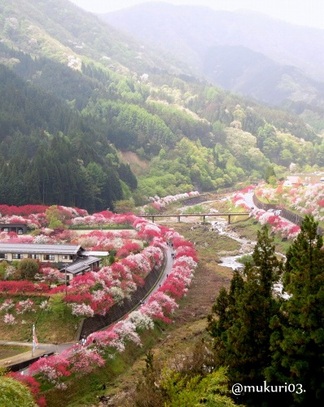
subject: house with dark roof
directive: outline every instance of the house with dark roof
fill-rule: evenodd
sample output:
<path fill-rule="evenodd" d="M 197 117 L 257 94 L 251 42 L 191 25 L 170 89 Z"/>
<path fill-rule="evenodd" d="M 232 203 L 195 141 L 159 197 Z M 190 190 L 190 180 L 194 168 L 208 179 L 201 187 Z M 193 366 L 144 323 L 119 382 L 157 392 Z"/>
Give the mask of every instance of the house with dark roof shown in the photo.
<path fill-rule="evenodd" d="M 0 260 L 12 261 L 15 260 L 20 260 L 28 258 L 37 260 L 41 262 L 49 262 L 55 264 L 61 272 L 65 274 L 69 280 L 78 275 L 94 269 L 100 265 L 100 257 L 108 255 L 108 252 L 96 253 L 96 255 L 101 254 L 101 256 L 93 256 L 91 252 L 87 252 L 79 245 L 53 244 L 34 244 L 12 243 L 0 243 Z"/>
<path fill-rule="evenodd" d="M 86 257 L 79 258 L 71 264 L 67 264 L 60 268 L 60 272 L 66 274 L 67 281 L 68 280 L 70 280 L 77 275 L 83 274 L 86 272 L 93 270 L 98 267 L 99 267 L 100 263 L 100 258 L 92 256 L 84 256 Z"/>

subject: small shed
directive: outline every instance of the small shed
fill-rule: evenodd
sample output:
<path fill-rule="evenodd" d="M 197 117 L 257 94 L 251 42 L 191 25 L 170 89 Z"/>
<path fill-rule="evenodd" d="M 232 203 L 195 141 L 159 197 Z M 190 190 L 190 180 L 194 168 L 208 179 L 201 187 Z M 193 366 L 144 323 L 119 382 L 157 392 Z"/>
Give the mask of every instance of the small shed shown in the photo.
<path fill-rule="evenodd" d="M 99 267 L 100 263 L 100 258 L 92 256 L 88 256 L 86 257 L 78 258 L 76 261 L 70 264 L 66 265 L 60 269 L 60 272 L 66 274 L 68 280 L 70 280 L 76 276 L 81 275 L 98 267 Z"/>

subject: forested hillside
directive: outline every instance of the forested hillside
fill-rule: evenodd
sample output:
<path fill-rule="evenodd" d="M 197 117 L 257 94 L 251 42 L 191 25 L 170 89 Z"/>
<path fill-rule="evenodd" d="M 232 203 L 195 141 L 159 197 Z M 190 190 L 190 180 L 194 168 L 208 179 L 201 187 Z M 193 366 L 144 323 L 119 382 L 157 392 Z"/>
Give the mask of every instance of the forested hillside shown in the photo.
<path fill-rule="evenodd" d="M 323 115 L 324 109 L 324 92 L 323 61 L 324 31 L 317 29 L 290 24 L 255 12 L 241 11 L 232 12 L 199 6 L 177 5 L 158 2 L 149 2 L 99 16 L 105 21 L 146 44 L 156 44 L 167 53 L 175 54 L 184 61 L 195 74 L 207 79 L 216 85 L 228 90 L 270 105 L 282 107 L 297 114 L 320 131 L 324 129 Z"/>
<path fill-rule="evenodd" d="M 1 147 L 0 162 L 0 199 L 5 203 L 17 205 L 31 203 L 62 204 L 83 207 L 93 210 L 113 205 L 113 201 L 123 198 L 122 178 L 130 188 L 136 188 L 136 180 L 127 165 L 119 162 L 115 148 L 104 138 L 87 126 L 78 112 L 70 108 L 68 104 L 24 82 L 4 66 L 0 66 L 1 112 L 0 143 Z"/>
<path fill-rule="evenodd" d="M 0 199 L 2 203 L 19 205 L 27 203 L 57 204 L 83 207 L 91 211 L 113 208 L 117 201 L 124 200 L 138 204 L 145 203 L 148 197 L 156 194 L 165 195 L 197 189 L 203 191 L 232 186 L 239 182 L 252 182 L 274 172 L 280 177 L 293 162 L 301 170 L 324 165 L 324 143 L 314 130 L 295 115 L 281 110 L 269 108 L 231 94 L 193 77 L 180 63 L 164 58 L 99 21 L 96 17 L 77 8 L 68 1 L 23 0 L 18 3 L 10 1 L 0 5 L 0 32 L 3 39 L 0 45 L 0 144 Z M 145 170 L 139 170 L 129 158 L 135 156 Z"/>
<path fill-rule="evenodd" d="M 143 41 L 156 44 L 165 50 L 174 51 L 184 59 L 190 62 L 191 67 L 197 70 L 201 68 L 203 58 L 213 46 L 241 46 L 262 54 L 279 64 L 295 66 L 313 79 L 324 80 L 323 69 L 324 57 L 321 51 L 323 47 L 324 37 L 323 30 L 292 24 L 273 18 L 261 13 L 241 9 L 236 11 L 216 10 L 210 7 L 186 4 L 178 5 L 167 2 L 151 1 L 145 1 L 128 8 L 122 8 L 118 11 L 100 15 L 100 18 L 115 27 L 131 34 Z"/>

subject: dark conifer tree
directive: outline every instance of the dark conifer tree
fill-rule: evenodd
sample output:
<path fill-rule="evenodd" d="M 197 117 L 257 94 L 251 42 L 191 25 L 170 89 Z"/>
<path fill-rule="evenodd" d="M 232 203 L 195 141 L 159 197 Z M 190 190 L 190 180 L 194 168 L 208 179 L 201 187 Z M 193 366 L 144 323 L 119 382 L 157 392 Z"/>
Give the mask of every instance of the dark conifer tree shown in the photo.
<path fill-rule="evenodd" d="M 287 259 L 283 279 L 283 288 L 290 297 L 282 303 L 279 315 L 273 318 L 272 324 L 274 331 L 271 338 L 271 348 L 273 352 L 273 359 L 271 367 L 266 371 L 269 379 L 282 384 L 287 383 L 303 385 L 301 394 L 294 393 L 295 402 L 307 406 L 318 406 L 324 404 L 324 261 L 323 238 L 317 232 L 318 224 L 312 216 L 306 216 L 301 226 L 301 231 L 296 239 L 287 252 Z"/>
<path fill-rule="evenodd" d="M 129 165 L 130 164 L 124 164 L 122 162 L 118 168 L 118 174 L 122 181 L 123 181 L 132 189 L 130 190 L 135 190 L 137 187 L 137 180 Z"/>
<path fill-rule="evenodd" d="M 278 312 L 280 301 L 273 293 L 273 284 L 279 280 L 282 270 L 282 263 L 275 254 L 275 247 L 265 226 L 258 234 L 258 239 L 252 257 L 252 261 L 246 265 L 242 273 L 235 271 L 228 294 L 222 289 L 213 308 L 215 316 L 209 318 L 208 330 L 214 338 L 216 358 L 217 364 L 228 367 L 228 373 L 231 384 L 236 382 L 249 385 L 259 385 L 263 383 L 264 377 L 264 369 L 270 364 L 270 338 L 271 334 L 270 323 L 271 318 Z M 249 394 L 250 397 L 244 399 L 245 404 L 258 405 L 258 394 Z"/>

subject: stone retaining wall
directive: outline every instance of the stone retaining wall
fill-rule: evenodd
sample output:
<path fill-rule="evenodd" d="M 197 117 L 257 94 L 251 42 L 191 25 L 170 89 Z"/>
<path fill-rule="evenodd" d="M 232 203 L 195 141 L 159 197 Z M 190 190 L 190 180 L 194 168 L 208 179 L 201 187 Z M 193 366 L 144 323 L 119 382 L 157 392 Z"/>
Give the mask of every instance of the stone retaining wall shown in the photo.
<path fill-rule="evenodd" d="M 163 272 L 165 267 L 166 260 L 166 256 L 164 256 L 164 260 L 162 266 L 159 268 L 155 268 L 149 273 L 145 279 L 145 283 L 142 287 L 138 287 L 136 291 L 132 295 L 130 299 L 126 299 L 113 305 L 109 310 L 107 314 L 103 316 L 101 315 L 96 315 L 92 317 L 84 319 L 82 326 L 78 334 L 78 339 L 85 337 L 94 332 L 102 329 L 117 321 L 130 312 L 134 307 L 140 303 L 142 299 L 146 296 L 155 285 Z"/>

